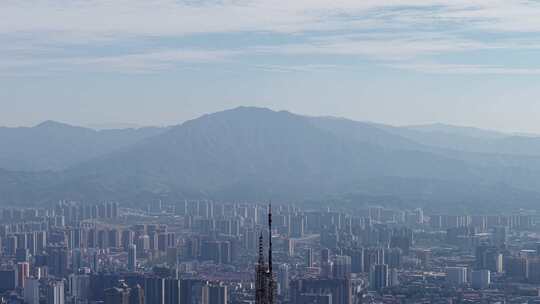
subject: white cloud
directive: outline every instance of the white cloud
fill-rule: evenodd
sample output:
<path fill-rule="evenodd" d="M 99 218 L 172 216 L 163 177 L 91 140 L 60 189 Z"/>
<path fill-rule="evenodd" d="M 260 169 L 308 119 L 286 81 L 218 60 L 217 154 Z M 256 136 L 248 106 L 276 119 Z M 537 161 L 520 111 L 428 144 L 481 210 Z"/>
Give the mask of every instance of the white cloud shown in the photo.
<path fill-rule="evenodd" d="M 410 70 L 426 73 L 439 74 L 487 74 L 494 75 L 492 74 L 507 75 L 540 75 L 540 68 L 513 68 L 501 66 L 468 64 L 452 64 L 430 63 L 402 63 L 398 64 L 389 65 L 390 67 L 395 68 Z"/>
<path fill-rule="evenodd" d="M 61 68 L 102 67 L 107 70 L 152 71 L 174 67 L 179 62 L 212 62 L 248 52 L 266 55 L 352 55 L 380 61 L 418 61 L 418 57 L 475 50 L 539 48 L 534 38 L 509 39 L 500 34 L 509 33 L 540 33 L 540 3 L 535 1 L 492 0 L 280 0 L 46 0 L 20 1 L 16 0 L 0 0 L 0 69 L 15 69 L 19 66 L 57 64 Z M 193 35 L 213 33 L 245 33 L 277 33 L 284 36 L 309 33 L 310 40 L 301 40 L 297 43 L 281 43 L 277 45 L 243 45 L 241 50 L 219 49 L 207 49 L 189 45 L 178 48 L 157 45 L 157 49 L 147 49 L 135 44 L 130 50 L 118 50 L 124 41 L 145 41 L 149 39 L 173 38 L 180 39 Z M 100 47 L 109 51 L 107 56 L 96 52 L 82 56 L 73 50 L 74 46 L 84 48 Z M 486 33 L 497 35 L 489 41 L 479 38 Z"/>

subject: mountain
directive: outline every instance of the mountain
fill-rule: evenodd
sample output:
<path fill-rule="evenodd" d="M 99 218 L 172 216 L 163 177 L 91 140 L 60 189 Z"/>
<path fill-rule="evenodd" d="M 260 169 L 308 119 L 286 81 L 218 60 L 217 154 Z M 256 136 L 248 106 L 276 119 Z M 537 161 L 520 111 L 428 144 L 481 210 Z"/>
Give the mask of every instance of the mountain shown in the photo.
<path fill-rule="evenodd" d="M 480 205 L 515 206 L 533 205 L 540 200 L 540 158 L 534 155 L 502 154 L 497 151 L 470 151 L 437 145 L 417 134 L 434 133 L 442 137 L 451 132 L 439 129 L 427 131 L 416 128 L 400 128 L 329 117 L 307 117 L 284 111 L 278 112 L 262 108 L 241 107 L 207 115 L 166 129 L 96 156 L 87 158 L 57 172 L 28 172 L 0 171 L 0 202 L 7 203 L 17 201 L 32 203 L 66 199 L 88 201 L 115 200 L 125 203 L 146 203 L 158 199 L 173 201 L 189 198 L 205 198 L 221 200 L 264 200 L 285 201 L 324 200 L 328 199 L 345 201 L 360 197 L 434 206 Z M 488 135 L 480 139 L 502 141 L 509 138 Z M 470 138 L 471 134 L 456 132 L 456 138 Z M 48 127 L 63 130 L 67 127 L 54 125 Z"/>
<path fill-rule="evenodd" d="M 123 129 L 98 131 L 81 127 L 77 127 L 53 121 L 47 121 L 33 127 L 8 128 L 4 127 L 0 128 L 0 168 L 11 170 L 30 171 L 57 170 L 65 169 L 71 166 L 111 152 L 133 144 L 145 138 L 159 134 L 163 129 L 157 128 Z"/>
<path fill-rule="evenodd" d="M 266 109 L 243 107 L 206 116 L 190 121 L 132 147 L 68 170 L 72 179 L 97 180 L 129 192 L 132 184 L 137 184 L 139 189 L 154 190 L 165 192 L 189 192 L 212 196 L 218 194 L 227 196 L 237 192 L 241 198 L 245 190 L 260 199 L 281 198 L 301 198 L 307 196 L 317 196 L 334 193 L 339 188 L 345 189 L 364 179 L 387 176 L 463 178 L 472 178 L 478 173 L 464 162 L 412 149 L 418 146 L 406 140 L 398 141 L 395 135 L 368 126 L 364 128 L 351 128 L 356 137 L 342 131 L 350 130 L 339 123 L 323 121 L 286 112 L 276 112 Z M 365 135 L 359 134 L 364 129 Z"/>
<path fill-rule="evenodd" d="M 396 135 L 426 146 L 455 150 L 457 151 L 483 153 L 528 156 L 540 156 L 540 136 L 532 134 L 524 135 L 510 134 L 494 131 L 486 130 L 470 127 L 464 127 L 441 124 L 432 124 L 430 125 L 424 125 L 400 127 L 396 127 L 384 125 L 377 125 L 378 127 Z"/>

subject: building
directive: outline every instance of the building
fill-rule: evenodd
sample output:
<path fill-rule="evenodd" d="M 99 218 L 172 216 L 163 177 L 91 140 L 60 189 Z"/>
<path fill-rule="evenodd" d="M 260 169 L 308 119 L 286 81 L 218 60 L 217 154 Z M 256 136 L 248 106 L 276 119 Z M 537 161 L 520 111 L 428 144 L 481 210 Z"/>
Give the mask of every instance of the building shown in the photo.
<path fill-rule="evenodd" d="M 17 273 L 15 269 L 2 269 L 4 270 L 0 270 L 0 292 L 4 292 L 13 290 L 16 288 L 17 280 Z"/>
<path fill-rule="evenodd" d="M 335 278 L 346 278 L 350 277 L 351 271 L 351 257 L 349 256 L 343 256 L 339 255 L 341 256 L 336 256 L 335 259 L 332 270 L 334 279 Z"/>
<path fill-rule="evenodd" d="M 39 304 L 40 298 L 40 285 L 39 280 L 35 279 L 28 279 L 25 284 L 24 293 L 23 292 L 24 301 L 28 304 Z"/>
<path fill-rule="evenodd" d="M 137 246 L 134 244 L 130 244 L 128 247 L 128 260 L 127 267 L 129 271 L 136 271 L 137 267 Z"/>
<path fill-rule="evenodd" d="M 49 304 L 63 304 L 65 303 L 64 292 L 64 286 L 63 281 L 52 281 L 47 285 L 46 292 L 46 303 Z"/>
<path fill-rule="evenodd" d="M 289 294 L 290 285 L 289 270 L 289 265 L 287 264 L 283 264 L 279 266 L 278 271 L 278 275 L 277 275 L 279 287 L 279 295 L 286 298 Z"/>
<path fill-rule="evenodd" d="M 17 263 L 17 287 L 22 288 L 24 289 L 27 278 L 29 278 L 30 274 L 30 266 L 28 262 L 19 262 L 21 263 Z"/>
<path fill-rule="evenodd" d="M 305 258 L 305 264 L 307 268 L 313 267 L 313 252 L 312 248 L 308 248 L 306 249 Z"/>
<path fill-rule="evenodd" d="M 72 297 L 76 300 L 82 300 L 80 301 L 88 300 L 90 296 L 90 276 L 81 274 L 71 274 L 68 279 L 69 289 Z"/>
<path fill-rule="evenodd" d="M 454 285 L 462 285 L 466 283 L 467 283 L 467 268 L 465 267 L 447 267 L 446 270 L 446 279 L 449 284 Z"/>
<path fill-rule="evenodd" d="M 106 289 L 105 292 L 104 304 L 131 304 L 129 303 L 130 297 L 130 291 L 128 288 L 114 287 L 112 288 Z"/>
<path fill-rule="evenodd" d="M 145 304 L 144 291 L 142 288 L 139 284 L 136 284 L 130 291 L 130 297 L 129 304 Z"/>
<path fill-rule="evenodd" d="M 227 304 L 228 302 L 227 286 L 220 284 L 206 284 L 202 290 L 202 304 Z"/>
<path fill-rule="evenodd" d="M 353 302 L 351 281 L 347 278 L 335 279 L 329 279 L 326 278 L 322 279 L 306 279 L 296 280 L 291 283 L 291 303 L 320 303 L 343 304 L 352 304 Z"/>
<path fill-rule="evenodd" d="M 476 270 L 471 272 L 471 282 L 472 288 L 477 289 L 485 289 L 489 288 L 491 281 L 490 271 L 488 270 Z"/>
<path fill-rule="evenodd" d="M 378 264 L 373 266 L 371 271 L 370 274 L 370 289 L 377 291 L 380 291 L 385 288 L 389 286 L 389 274 L 388 265 L 386 264 Z"/>

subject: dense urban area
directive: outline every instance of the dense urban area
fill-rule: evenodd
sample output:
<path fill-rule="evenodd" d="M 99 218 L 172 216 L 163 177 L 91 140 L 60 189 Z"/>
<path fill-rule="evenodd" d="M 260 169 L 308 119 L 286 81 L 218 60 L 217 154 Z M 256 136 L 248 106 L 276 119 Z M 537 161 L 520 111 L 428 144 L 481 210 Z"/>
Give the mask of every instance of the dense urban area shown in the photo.
<path fill-rule="evenodd" d="M 536 212 L 518 209 L 513 214 L 498 214 L 497 210 L 488 210 L 483 214 L 425 214 L 422 209 L 401 210 L 370 206 L 347 209 L 330 204 L 318 207 L 286 205 L 270 205 L 266 203 L 226 203 L 207 201 L 185 201 L 177 204 L 156 203 L 143 210 L 111 203 L 93 205 L 70 202 L 60 202 L 52 208 L 6 208 L 1 211 L 0 235 L 2 244 L 2 259 L 0 271 L 1 303 L 56 304 L 72 303 L 139 304 L 214 304 L 281 303 L 304 304 L 409 303 L 540 303 L 540 246 Z"/>

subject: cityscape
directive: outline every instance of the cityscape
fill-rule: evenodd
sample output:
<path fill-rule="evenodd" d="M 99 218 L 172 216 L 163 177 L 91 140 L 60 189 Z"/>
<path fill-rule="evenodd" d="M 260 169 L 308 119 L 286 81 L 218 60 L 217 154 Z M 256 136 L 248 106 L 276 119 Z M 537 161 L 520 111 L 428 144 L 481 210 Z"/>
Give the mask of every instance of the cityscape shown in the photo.
<path fill-rule="evenodd" d="M 540 304 L 540 0 L 0 0 L 0 304 Z"/>
<path fill-rule="evenodd" d="M 309 208 L 291 205 L 270 205 L 262 203 L 233 203 L 206 201 L 184 201 L 170 204 L 160 202 L 149 206 L 146 210 L 129 208 L 113 203 L 86 205 L 71 202 L 60 202 L 52 208 L 5 208 L 1 213 L 2 264 L 0 271 L 0 289 L 3 303 L 53 304 L 74 303 L 246 304 L 289 303 L 355 304 L 360 303 L 537 303 L 540 299 L 540 243 L 536 212 L 520 210 L 514 214 L 425 214 L 421 208 L 402 210 L 371 206 L 346 210 L 332 205 Z"/>

